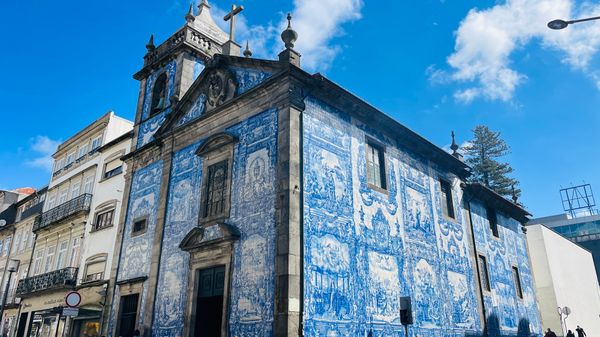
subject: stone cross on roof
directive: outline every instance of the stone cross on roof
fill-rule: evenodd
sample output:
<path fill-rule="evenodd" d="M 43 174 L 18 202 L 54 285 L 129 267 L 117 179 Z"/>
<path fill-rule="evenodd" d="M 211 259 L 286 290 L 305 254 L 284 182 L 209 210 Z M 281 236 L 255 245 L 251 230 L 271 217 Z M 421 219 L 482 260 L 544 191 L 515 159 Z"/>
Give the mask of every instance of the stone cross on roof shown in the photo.
<path fill-rule="evenodd" d="M 225 15 L 223 19 L 226 21 L 230 21 L 230 34 L 229 39 L 230 41 L 234 41 L 235 26 L 235 15 L 239 14 L 244 8 L 243 6 L 236 7 L 236 5 L 232 5 L 231 10 L 227 15 Z"/>

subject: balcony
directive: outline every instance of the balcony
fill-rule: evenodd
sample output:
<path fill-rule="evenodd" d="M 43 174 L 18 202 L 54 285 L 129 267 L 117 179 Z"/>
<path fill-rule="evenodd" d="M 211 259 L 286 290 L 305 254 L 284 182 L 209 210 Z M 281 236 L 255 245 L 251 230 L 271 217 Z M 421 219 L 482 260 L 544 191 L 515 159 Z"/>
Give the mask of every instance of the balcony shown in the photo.
<path fill-rule="evenodd" d="M 82 212 L 89 212 L 92 198 L 92 194 L 83 194 L 66 202 L 43 213 L 35 219 L 32 230 L 35 232 L 39 230 L 47 227 L 52 224 L 76 215 Z"/>
<path fill-rule="evenodd" d="M 73 288 L 76 284 L 78 269 L 79 268 L 69 267 L 23 279 L 19 281 L 16 292 L 16 296 L 24 298 L 29 296 L 34 293 L 42 291 L 57 289 Z"/>

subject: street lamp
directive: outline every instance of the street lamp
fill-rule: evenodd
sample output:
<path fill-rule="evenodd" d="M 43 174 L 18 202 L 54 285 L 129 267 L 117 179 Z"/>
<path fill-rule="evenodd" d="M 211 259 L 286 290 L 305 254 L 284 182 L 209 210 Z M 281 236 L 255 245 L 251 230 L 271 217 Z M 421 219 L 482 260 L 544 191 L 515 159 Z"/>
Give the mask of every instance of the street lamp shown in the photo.
<path fill-rule="evenodd" d="M 7 265 L 6 269 L 9 273 L 8 279 L 6 283 L 5 287 L 3 291 L 2 305 L 0 308 L 0 326 L 3 326 L 3 317 L 4 309 L 6 304 L 8 293 L 10 283 L 12 274 L 18 270 L 20 262 L 19 260 L 12 259 L 8 259 Z"/>
<path fill-rule="evenodd" d="M 580 22 L 596 20 L 600 19 L 600 16 L 596 16 L 598 17 L 593 17 L 582 19 L 573 20 L 567 21 L 559 19 L 551 21 L 546 25 L 551 29 L 558 30 L 560 30 L 566 28 L 567 26 L 571 24 Z"/>

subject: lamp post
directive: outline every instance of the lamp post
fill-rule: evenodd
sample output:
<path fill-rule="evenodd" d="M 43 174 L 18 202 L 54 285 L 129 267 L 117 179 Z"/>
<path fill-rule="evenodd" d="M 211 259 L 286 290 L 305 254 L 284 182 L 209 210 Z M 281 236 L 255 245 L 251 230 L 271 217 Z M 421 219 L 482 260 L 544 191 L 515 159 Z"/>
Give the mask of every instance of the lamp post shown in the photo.
<path fill-rule="evenodd" d="M 18 270 L 20 262 L 19 260 L 11 259 L 9 259 L 7 263 L 7 269 L 6 269 L 9 273 L 8 279 L 4 288 L 3 291 L 2 305 L 0 308 L 0 326 L 4 328 L 4 322 L 3 317 L 4 309 L 6 304 L 8 293 L 10 283 L 12 274 Z"/>
<path fill-rule="evenodd" d="M 560 30 L 565 28 L 569 25 L 575 23 L 587 21 L 597 20 L 600 19 L 600 16 L 596 16 L 598 17 L 593 17 L 581 19 L 573 20 L 566 21 L 566 20 L 557 19 L 549 22 L 547 25 L 550 29 L 556 30 Z"/>

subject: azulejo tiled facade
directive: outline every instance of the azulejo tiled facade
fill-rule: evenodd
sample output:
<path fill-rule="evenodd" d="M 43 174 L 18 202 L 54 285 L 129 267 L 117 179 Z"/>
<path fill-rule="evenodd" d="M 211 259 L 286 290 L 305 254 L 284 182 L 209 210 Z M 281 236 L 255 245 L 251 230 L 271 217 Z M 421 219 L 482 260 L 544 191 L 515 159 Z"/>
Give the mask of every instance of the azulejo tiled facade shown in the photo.
<path fill-rule="evenodd" d="M 522 225 L 527 212 L 483 187 L 467 183 L 468 166 L 320 75 L 309 75 L 296 66 L 299 57 L 291 48 L 281 53 L 279 62 L 205 52 L 191 43 L 176 44 L 183 36 L 150 50 L 143 69 L 135 76 L 142 82 L 135 129 L 137 144 L 125 160 L 131 164 L 123 202 L 128 208 L 120 222 L 120 240 L 109 294 L 111 310 L 103 331 L 109 336 L 130 337 L 136 328 L 146 337 L 194 337 L 202 330 L 212 336 L 404 336 L 405 327 L 399 315 L 406 297 L 411 298 L 413 322 L 407 327 L 410 337 L 540 334 L 541 328 Z M 167 96 L 171 104 L 156 114 L 152 97 L 157 75 L 167 72 Z M 367 151 L 373 142 L 383 155 L 379 164 L 383 186 L 374 186 L 367 180 L 371 163 Z M 488 211 L 494 208 L 499 227 L 498 236 L 492 234 Z M 198 35 L 198 23 L 185 28 Z"/>

